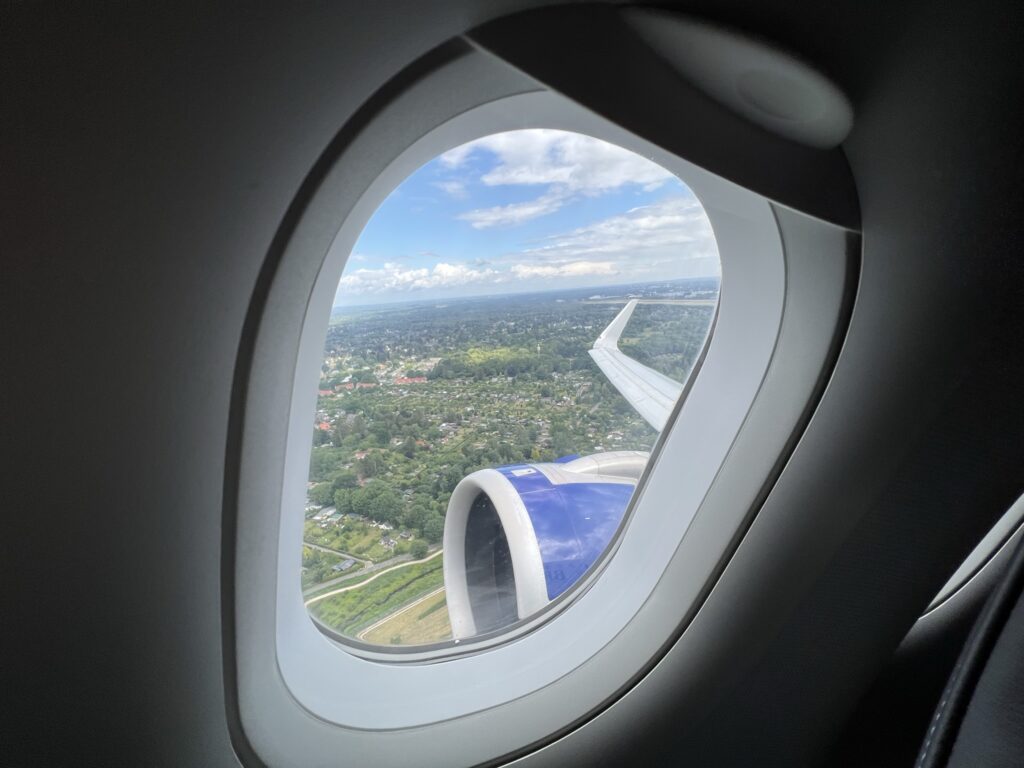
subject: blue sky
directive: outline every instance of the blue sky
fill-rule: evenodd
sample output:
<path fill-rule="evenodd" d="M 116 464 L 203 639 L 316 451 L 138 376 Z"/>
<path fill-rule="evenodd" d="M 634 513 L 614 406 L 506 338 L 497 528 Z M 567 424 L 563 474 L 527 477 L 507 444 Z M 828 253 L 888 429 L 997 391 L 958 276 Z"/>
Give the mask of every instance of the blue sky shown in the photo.
<path fill-rule="evenodd" d="M 391 193 L 367 223 L 347 263 L 336 296 L 336 306 L 589 287 L 720 274 L 717 251 L 708 218 L 690 190 L 663 168 L 636 154 L 594 138 L 555 130 L 531 129 L 491 135 L 453 149 L 420 168 Z"/>

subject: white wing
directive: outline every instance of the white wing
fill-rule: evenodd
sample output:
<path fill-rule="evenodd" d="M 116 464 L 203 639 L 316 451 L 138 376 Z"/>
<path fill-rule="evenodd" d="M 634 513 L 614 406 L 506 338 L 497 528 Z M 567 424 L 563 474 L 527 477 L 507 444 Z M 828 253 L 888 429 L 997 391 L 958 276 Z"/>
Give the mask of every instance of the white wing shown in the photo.
<path fill-rule="evenodd" d="M 617 345 L 621 334 L 637 304 L 637 299 L 629 301 L 623 309 L 597 339 L 589 353 L 610 382 L 651 426 L 660 432 L 664 427 L 682 391 L 682 384 L 632 359 L 619 350 Z"/>

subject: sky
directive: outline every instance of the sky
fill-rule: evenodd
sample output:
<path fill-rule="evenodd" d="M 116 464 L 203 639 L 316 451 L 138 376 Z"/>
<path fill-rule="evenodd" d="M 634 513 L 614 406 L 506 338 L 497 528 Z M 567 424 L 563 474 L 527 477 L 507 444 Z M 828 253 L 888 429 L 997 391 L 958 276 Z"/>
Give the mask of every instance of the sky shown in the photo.
<path fill-rule="evenodd" d="M 603 286 L 716 275 L 720 274 L 716 244 L 705 212 L 689 188 L 661 166 L 616 145 L 578 134 L 546 129 L 527 129 L 494 134 L 454 148 L 420 168 L 395 189 L 372 216 L 352 251 L 339 284 L 334 306 L 345 306 Z"/>

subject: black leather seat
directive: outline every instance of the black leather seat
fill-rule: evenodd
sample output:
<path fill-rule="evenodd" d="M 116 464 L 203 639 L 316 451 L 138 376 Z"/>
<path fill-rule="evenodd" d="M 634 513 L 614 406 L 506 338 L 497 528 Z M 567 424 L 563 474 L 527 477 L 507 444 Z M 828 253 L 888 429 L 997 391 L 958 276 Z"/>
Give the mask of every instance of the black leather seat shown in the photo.
<path fill-rule="evenodd" d="M 997 587 L 975 624 L 941 698 L 918 757 L 916 768 L 1000 768 L 1024 765 L 1024 540 L 1014 554 L 1003 580 Z"/>

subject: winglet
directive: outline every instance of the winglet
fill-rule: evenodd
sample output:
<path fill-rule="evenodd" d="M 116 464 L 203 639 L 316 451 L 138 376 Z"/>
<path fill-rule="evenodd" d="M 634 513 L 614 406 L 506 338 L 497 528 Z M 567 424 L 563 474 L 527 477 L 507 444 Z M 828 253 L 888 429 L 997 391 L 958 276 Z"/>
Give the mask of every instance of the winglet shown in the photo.
<path fill-rule="evenodd" d="M 625 355 L 618 347 L 618 341 L 637 304 L 638 299 L 631 299 L 595 341 L 589 353 L 609 381 L 626 399 L 641 416 L 656 430 L 662 431 L 682 391 L 682 384 Z"/>

